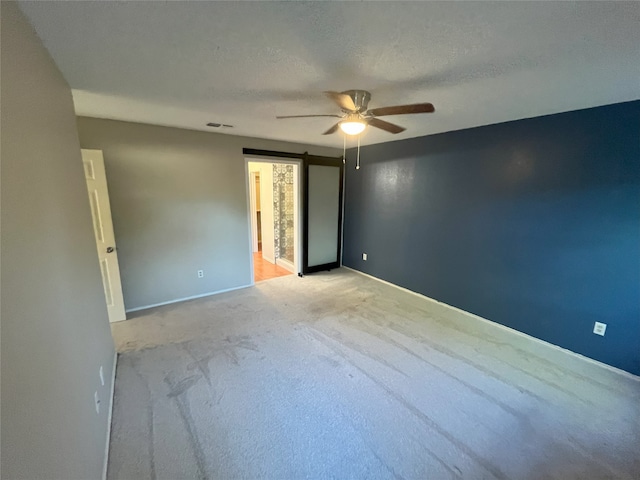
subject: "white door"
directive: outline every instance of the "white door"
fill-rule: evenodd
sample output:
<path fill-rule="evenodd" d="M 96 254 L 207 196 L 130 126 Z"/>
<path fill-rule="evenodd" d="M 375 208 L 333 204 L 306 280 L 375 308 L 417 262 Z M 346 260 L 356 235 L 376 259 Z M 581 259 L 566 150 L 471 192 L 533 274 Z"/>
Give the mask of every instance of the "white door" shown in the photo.
<path fill-rule="evenodd" d="M 113 227 L 102 151 L 82 149 L 82 156 L 94 229 L 103 284 L 110 322 L 125 320 L 126 317 Z"/>

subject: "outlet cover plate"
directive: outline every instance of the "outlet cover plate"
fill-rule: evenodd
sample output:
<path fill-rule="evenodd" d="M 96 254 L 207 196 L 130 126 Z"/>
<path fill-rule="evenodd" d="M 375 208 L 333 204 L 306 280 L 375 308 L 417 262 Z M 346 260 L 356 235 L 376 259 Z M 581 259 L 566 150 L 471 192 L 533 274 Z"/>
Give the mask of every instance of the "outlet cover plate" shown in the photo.
<path fill-rule="evenodd" d="M 608 324 L 606 324 L 599 322 L 595 322 L 594 326 L 593 333 L 604 337 L 607 325 Z"/>
<path fill-rule="evenodd" d="M 368 258 L 368 255 L 365 253 L 362 254 L 362 258 L 365 262 Z"/>
<path fill-rule="evenodd" d="M 197 273 L 198 278 L 203 278 L 204 276 L 204 271 L 202 270 L 198 270 Z"/>

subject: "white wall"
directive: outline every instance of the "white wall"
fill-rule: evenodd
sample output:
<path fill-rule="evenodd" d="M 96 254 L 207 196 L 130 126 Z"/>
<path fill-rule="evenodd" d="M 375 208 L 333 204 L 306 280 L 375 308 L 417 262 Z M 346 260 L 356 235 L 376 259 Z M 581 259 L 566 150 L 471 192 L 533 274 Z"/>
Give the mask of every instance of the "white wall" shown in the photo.
<path fill-rule="evenodd" d="M 341 150 L 275 141 L 92 118 L 79 117 L 78 126 L 82 148 L 103 149 L 126 307 L 132 309 L 192 296 L 248 285 L 252 278 L 246 167 L 243 148 L 262 149 L 333 156 L 340 156 Z M 199 280 L 196 273 L 199 268 L 205 270 L 205 277 Z M 261 183 L 268 184 L 266 177 Z"/>
<path fill-rule="evenodd" d="M 249 186 L 250 202 L 251 206 L 250 210 L 251 220 L 251 232 L 253 253 L 257 253 L 259 250 L 259 244 L 261 244 L 261 232 L 259 232 L 258 219 L 258 214 L 260 211 L 260 179 L 259 172 L 248 172 L 249 178 Z"/>
<path fill-rule="evenodd" d="M 262 254 L 263 258 L 271 263 L 275 263 L 275 246 L 274 223 L 273 196 L 273 165 L 269 163 L 249 162 L 249 172 L 258 172 L 260 175 L 261 215 Z"/>
<path fill-rule="evenodd" d="M 99 479 L 103 470 L 114 349 L 110 332 L 87 196 L 71 92 L 64 79 L 15 3 L 3 1 L 0 5 L 1 111 L 1 203 L 1 369 L 1 477 L 8 479 Z M 96 390 L 102 401 L 101 412 L 96 414 L 93 396 Z M 98 370 L 102 364 L 107 385 L 100 385 Z"/>

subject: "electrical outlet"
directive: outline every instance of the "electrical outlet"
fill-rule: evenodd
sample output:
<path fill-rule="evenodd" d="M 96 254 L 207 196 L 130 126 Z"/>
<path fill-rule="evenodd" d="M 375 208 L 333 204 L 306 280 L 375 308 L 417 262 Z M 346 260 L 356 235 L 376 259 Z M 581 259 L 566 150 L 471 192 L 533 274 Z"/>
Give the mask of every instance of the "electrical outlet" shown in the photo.
<path fill-rule="evenodd" d="M 99 372 L 100 382 L 101 380 L 101 385 L 104 386 L 105 384 L 103 368 L 104 367 L 100 366 Z"/>
<path fill-rule="evenodd" d="M 94 393 L 94 397 L 96 412 L 98 415 L 100 412 L 100 401 L 97 390 Z"/>
<path fill-rule="evenodd" d="M 202 270 L 198 270 L 197 273 L 198 278 L 203 278 L 204 276 L 204 271 Z"/>
<path fill-rule="evenodd" d="M 368 255 L 365 253 L 362 254 L 362 258 L 365 262 L 368 258 Z"/>
<path fill-rule="evenodd" d="M 595 322 L 594 326 L 593 333 L 604 337 L 607 325 L 608 324 L 601 323 L 599 322 Z"/>

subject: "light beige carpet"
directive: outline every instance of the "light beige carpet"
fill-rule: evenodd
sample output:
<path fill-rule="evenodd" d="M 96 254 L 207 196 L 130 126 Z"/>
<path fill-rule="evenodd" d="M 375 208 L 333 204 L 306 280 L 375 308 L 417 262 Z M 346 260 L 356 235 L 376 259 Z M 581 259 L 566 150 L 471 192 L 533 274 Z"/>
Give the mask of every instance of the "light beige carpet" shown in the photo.
<path fill-rule="evenodd" d="M 593 364 L 347 270 L 301 277 L 287 276 L 251 288 L 143 312 L 131 320 L 112 325 L 119 351 L 108 475 L 110 479 L 170 479 L 193 478 L 230 479 L 493 479 L 637 479 L 640 475 L 640 382 Z"/>

